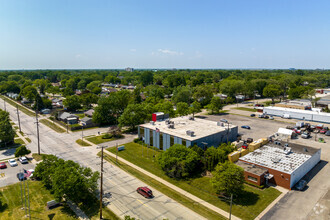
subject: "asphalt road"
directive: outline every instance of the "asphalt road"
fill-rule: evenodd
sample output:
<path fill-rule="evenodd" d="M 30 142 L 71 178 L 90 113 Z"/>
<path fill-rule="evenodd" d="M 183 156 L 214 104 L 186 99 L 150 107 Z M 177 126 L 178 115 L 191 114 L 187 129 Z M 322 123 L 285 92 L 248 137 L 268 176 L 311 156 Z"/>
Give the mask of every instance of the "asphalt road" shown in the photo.
<path fill-rule="evenodd" d="M 204 219 L 196 213 L 152 188 L 155 196 L 153 199 L 146 199 L 136 193 L 137 187 L 149 185 L 144 183 L 109 163 L 104 163 L 104 193 L 112 195 L 108 199 L 110 209 L 115 212 L 118 216 L 122 218 L 126 215 L 140 219 Z M 39 129 L 40 133 L 40 139 L 41 153 L 56 155 L 66 160 L 72 160 L 95 171 L 100 170 L 100 160 L 95 154 L 100 150 L 90 147 L 81 147 L 74 142 L 81 137 L 81 132 L 69 133 L 57 133 L 46 126 L 40 123 Z M 26 115 L 20 111 L 20 116 L 22 131 L 29 136 L 32 142 L 27 147 L 33 152 L 38 152 L 37 147 L 37 136 L 36 131 L 35 118 Z M 6 104 L 7 111 L 9 111 L 11 119 L 17 124 L 17 118 L 16 109 L 10 105 Z M 85 130 L 84 135 L 94 134 L 98 131 L 90 130 Z M 1 99 L 0 104 L 0 108 L 4 109 L 3 101 Z"/>

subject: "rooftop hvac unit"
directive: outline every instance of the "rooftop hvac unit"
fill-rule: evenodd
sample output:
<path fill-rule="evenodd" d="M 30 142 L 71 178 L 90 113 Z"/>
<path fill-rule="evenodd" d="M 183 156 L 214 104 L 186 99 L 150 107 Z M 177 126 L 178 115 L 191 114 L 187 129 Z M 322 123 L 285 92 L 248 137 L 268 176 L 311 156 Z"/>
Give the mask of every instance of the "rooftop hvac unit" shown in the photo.
<path fill-rule="evenodd" d="M 170 129 L 174 129 L 174 124 L 168 124 L 167 128 L 168 127 Z"/>
<path fill-rule="evenodd" d="M 193 136 L 194 135 L 194 131 L 188 130 L 187 129 L 186 134 L 189 136 Z"/>
<path fill-rule="evenodd" d="M 151 126 L 152 125 L 155 125 L 155 122 L 154 121 L 150 121 Z"/>

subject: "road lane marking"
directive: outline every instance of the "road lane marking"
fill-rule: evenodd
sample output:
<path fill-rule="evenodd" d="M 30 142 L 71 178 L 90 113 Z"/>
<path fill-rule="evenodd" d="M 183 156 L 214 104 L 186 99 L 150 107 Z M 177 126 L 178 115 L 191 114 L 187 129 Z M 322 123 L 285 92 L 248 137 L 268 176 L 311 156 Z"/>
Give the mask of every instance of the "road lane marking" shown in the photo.
<path fill-rule="evenodd" d="M 143 205 L 149 208 L 151 208 L 149 206 L 145 204 L 141 201 L 139 199 L 135 199 L 138 201 Z"/>

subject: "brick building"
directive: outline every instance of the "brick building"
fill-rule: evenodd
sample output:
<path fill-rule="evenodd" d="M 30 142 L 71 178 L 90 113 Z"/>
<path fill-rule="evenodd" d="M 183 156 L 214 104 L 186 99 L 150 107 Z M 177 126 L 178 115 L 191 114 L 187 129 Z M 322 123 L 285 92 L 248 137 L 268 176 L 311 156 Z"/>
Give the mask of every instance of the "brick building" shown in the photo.
<path fill-rule="evenodd" d="M 320 161 L 321 149 L 314 148 L 302 145 L 290 143 L 286 144 L 285 142 L 275 141 L 259 148 L 252 152 L 240 158 L 237 164 L 243 168 L 245 172 L 245 177 L 246 181 L 259 185 L 269 182 L 283 187 L 288 189 L 292 189 L 294 185 L 316 165 Z M 257 168 L 263 168 L 261 169 L 255 169 Z"/>

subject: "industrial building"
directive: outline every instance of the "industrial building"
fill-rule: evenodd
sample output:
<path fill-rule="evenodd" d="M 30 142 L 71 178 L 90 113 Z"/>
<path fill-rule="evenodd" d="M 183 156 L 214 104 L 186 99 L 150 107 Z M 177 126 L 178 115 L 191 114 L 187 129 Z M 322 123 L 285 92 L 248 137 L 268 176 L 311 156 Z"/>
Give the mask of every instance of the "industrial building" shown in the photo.
<path fill-rule="evenodd" d="M 152 121 L 149 123 L 143 124 L 138 127 L 138 135 L 146 144 L 151 145 L 159 149 L 163 150 L 167 150 L 171 146 L 175 144 L 181 144 L 187 146 L 187 147 L 195 145 L 199 146 L 203 148 L 209 146 L 213 146 L 218 147 L 222 143 L 229 141 L 231 142 L 237 140 L 238 131 L 238 127 L 234 125 L 211 121 L 197 118 L 193 118 L 189 116 L 167 119 L 159 121 Z M 162 118 L 158 112 L 157 116 L 153 116 L 153 119 Z"/>
<path fill-rule="evenodd" d="M 287 118 L 292 118 L 302 120 L 312 121 L 326 123 L 330 123 L 330 113 L 321 112 L 320 109 L 305 110 L 288 108 L 278 107 L 264 107 L 263 112 L 264 114 L 282 117 L 284 116 Z"/>
<path fill-rule="evenodd" d="M 311 110 L 312 106 L 311 102 L 308 100 L 301 99 L 299 100 L 291 100 L 283 102 L 277 103 L 276 102 L 275 107 L 291 108 L 293 109 L 310 110 Z"/>
<path fill-rule="evenodd" d="M 244 169 L 245 177 L 246 181 L 259 185 L 266 183 L 272 183 L 285 188 L 290 189 L 320 161 L 321 149 L 318 149 L 302 145 L 277 141 L 273 141 L 240 158 L 237 164 Z"/>

